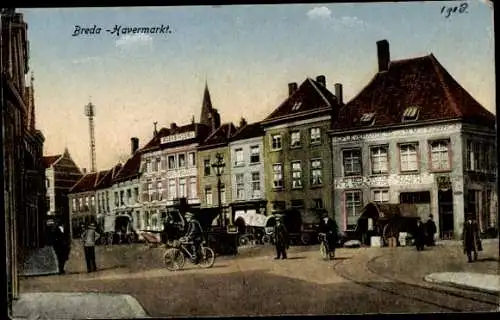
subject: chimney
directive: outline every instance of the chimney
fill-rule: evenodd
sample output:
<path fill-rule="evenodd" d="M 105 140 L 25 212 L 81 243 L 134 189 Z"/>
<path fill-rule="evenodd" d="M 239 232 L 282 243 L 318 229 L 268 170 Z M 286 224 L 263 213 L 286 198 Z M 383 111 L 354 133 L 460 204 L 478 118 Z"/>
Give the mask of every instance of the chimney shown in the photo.
<path fill-rule="evenodd" d="M 175 130 L 177 128 L 177 124 L 174 122 L 170 124 L 170 128 L 171 130 Z"/>
<path fill-rule="evenodd" d="M 379 72 L 386 71 L 388 70 L 390 61 L 390 57 L 389 44 L 387 40 L 379 40 L 381 41 L 377 41 L 377 48 L 378 58 Z"/>
<path fill-rule="evenodd" d="M 316 77 L 316 81 L 322 85 L 322 86 L 326 87 L 326 77 L 324 75 L 320 75 Z"/>
<path fill-rule="evenodd" d="M 334 87 L 335 91 L 335 95 L 340 106 L 344 105 L 343 104 L 343 88 L 342 84 L 338 83 L 335 83 Z"/>
<path fill-rule="evenodd" d="M 291 83 L 288 84 L 289 92 L 289 96 L 292 96 L 298 88 L 298 84 L 295 82 Z"/>
<path fill-rule="evenodd" d="M 131 153 L 133 156 L 138 149 L 139 147 L 139 139 L 136 137 L 132 137 L 131 140 Z"/>
<path fill-rule="evenodd" d="M 245 118 L 242 117 L 240 120 L 239 126 L 240 128 L 244 127 L 247 123 L 245 119 Z"/>
<path fill-rule="evenodd" d="M 87 173 L 87 169 L 86 168 L 82 168 L 82 171 L 84 175 Z"/>

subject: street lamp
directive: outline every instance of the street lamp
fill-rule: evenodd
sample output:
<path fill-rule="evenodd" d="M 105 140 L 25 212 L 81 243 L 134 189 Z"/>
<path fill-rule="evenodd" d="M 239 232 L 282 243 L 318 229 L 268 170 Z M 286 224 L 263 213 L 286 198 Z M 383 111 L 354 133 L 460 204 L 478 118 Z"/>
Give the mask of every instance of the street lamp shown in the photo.
<path fill-rule="evenodd" d="M 224 172 L 225 163 L 224 162 L 223 155 L 219 153 L 217 153 L 215 157 L 216 157 L 216 161 L 212 164 L 212 168 L 214 168 L 218 180 L 217 183 L 218 198 L 219 218 L 219 226 L 223 225 L 225 221 L 225 216 L 222 211 L 221 190 L 222 185 L 221 178 Z"/>

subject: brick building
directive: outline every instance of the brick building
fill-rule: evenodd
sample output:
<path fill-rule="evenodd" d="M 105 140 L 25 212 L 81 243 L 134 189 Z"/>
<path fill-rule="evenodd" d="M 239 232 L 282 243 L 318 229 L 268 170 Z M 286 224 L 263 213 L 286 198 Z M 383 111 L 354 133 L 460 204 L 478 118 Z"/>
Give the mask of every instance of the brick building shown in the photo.
<path fill-rule="evenodd" d="M 440 238 L 460 237 L 465 212 L 476 213 L 482 231 L 496 224 L 497 214 L 491 211 L 492 201 L 496 196 L 496 153 L 495 116 L 482 107 L 446 70 L 432 54 L 420 57 L 396 61 L 390 61 L 389 43 L 385 40 L 377 42 L 379 70 L 368 84 L 350 101 L 340 109 L 337 116 L 333 118 L 331 131 L 334 169 L 334 199 L 336 215 L 340 225 L 345 230 L 353 229 L 361 210 L 368 202 L 415 203 L 424 221 L 430 213 L 434 215 Z"/>
<path fill-rule="evenodd" d="M 268 202 L 268 212 L 278 212 L 290 208 L 295 209 L 301 213 L 303 223 L 316 223 L 318 218 L 318 211 L 327 210 L 330 215 L 333 211 L 331 198 L 332 192 L 332 153 L 327 132 L 330 127 L 330 119 L 333 111 L 338 108 L 337 97 L 326 88 L 326 77 L 318 76 L 315 80 L 308 78 L 299 86 L 295 83 L 289 83 L 289 96 L 261 123 L 265 132 L 264 141 L 265 186 L 266 198 Z M 336 84 L 336 94 L 341 95 L 342 88 L 340 84 Z"/>

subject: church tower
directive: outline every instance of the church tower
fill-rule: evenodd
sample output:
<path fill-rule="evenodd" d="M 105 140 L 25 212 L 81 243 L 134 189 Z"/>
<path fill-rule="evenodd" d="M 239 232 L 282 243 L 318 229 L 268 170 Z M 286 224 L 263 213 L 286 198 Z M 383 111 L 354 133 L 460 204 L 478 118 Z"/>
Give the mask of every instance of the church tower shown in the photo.
<path fill-rule="evenodd" d="M 210 127 L 213 132 L 220 127 L 221 123 L 220 116 L 217 109 L 213 108 L 209 90 L 208 88 L 208 84 L 206 83 L 203 97 L 201 113 L 200 118 L 200 123 Z"/>

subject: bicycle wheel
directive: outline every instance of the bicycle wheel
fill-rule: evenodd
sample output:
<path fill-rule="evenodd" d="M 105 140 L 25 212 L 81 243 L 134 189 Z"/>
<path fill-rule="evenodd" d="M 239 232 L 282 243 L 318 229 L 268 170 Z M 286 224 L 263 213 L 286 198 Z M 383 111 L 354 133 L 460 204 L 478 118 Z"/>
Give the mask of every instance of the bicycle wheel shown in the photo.
<path fill-rule="evenodd" d="M 211 248 L 207 247 L 202 247 L 201 250 L 201 256 L 200 261 L 198 265 L 203 268 L 210 268 L 214 265 L 215 259 L 215 253 Z"/>
<path fill-rule="evenodd" d="M 270 236 L 266 234 L 267 235 L 265 235 L 262 237 L 262 241 L 264 245 L 268 245 L 272 244 L 272 241 L 271 236 Z"/>
<path fill-rule="evenodd" d="M 249 245 L 250 241 L 249 237 L 247 236 L 240 236 L 238 242 L 239 242 L 239 246 L 244 246 Z"/>
<path fill-rule="evenodd" d="M 324 242 L 322 241 L 320 244 L 320 253 L 322 258 L 325 259 L 329 258 L 328 254 L 328 250 Z"/>
<path fill-rule="evenodd" d="M 185 259 L 184 255 L 179 249 L 175 248 L 170 248 L 165 252 L 164 257 L 164 261 L 166 268 L 170 271 L 176 271 L 182 269 L 185 263 Z"/>

